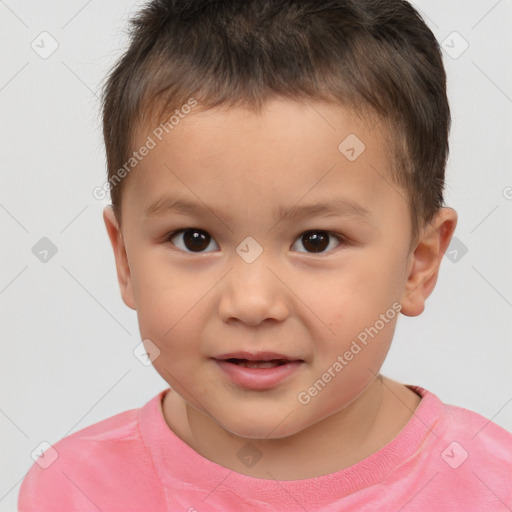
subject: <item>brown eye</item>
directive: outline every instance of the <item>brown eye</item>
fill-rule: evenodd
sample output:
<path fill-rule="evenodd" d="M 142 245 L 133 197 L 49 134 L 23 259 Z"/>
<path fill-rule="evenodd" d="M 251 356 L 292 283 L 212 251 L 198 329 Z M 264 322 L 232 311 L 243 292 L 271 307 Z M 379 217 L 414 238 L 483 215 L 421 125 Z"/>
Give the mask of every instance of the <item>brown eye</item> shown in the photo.
<path fill-rule="evenodd" d="M 306 251 L 298 251 L 301 252 L 307 252 L 316 253 L 325 252 L 325 249 L 330 248 L 331 242 L 331 238 L 334 238 L 341 242 L 342 238 L 331 233 L 327 231 L 319 230 L 311 230 L 303 233 L 299 240 L 306 249 Z"/>
<path fill-rule="evenodd" d="M 177 243 L 171 242 L 177 247 L 186 252 L 212 252 L 210 251 L 204 251 L 210 244 L 213 241 L 208 233 L 199 229 L 192 228 L 188 229 L 185 229 L 175 232 L 168 236 L 167 240 L 172 241 L 172 239 L 177 238 L 178 242 Z"/>

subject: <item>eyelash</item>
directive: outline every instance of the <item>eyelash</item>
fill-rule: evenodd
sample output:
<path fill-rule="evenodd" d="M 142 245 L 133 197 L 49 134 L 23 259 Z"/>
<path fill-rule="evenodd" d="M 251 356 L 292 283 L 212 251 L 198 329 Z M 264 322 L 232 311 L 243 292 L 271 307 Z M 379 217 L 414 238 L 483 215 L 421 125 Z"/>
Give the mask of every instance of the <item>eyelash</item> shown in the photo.
<path fill-rule="evenodd" d="M 340 244 L 334 248 L 327 251 L 314 252 L 302 251 L 296 251 L 304 254 L 321 255 L 329 254 L 337 249 L 340 245 L 348 243 L 348 239 L 342 235 L 325 230 L 317 229 L 318 230 L 310 229 L 300 234 L 296 239 L 297 240 L 301 239 L 306 233 L 324 233 L 336 239 Z M 209 234 L 207 231 L 197 228 L 181 228 L 183 229 L 176 230 L 166 235 L 165 240 L 166 243 L 170 243 L 176 247 L 176 245 L 170 240 L 177 235 L 187 232 L 197 232 Z M 215 251 L 196 251 L 184 250 L 178 247 L 177 250 L 190 254 L 203 254 Z M 211 236 L 209 243 L 214 240 Z"/>

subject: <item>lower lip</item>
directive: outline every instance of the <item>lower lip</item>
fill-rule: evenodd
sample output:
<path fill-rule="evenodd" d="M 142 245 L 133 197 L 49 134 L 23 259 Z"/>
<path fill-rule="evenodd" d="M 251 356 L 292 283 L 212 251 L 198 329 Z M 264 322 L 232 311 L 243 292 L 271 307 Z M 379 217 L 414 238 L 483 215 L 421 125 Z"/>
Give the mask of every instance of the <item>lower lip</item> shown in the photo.
<path fill-rule="evenodd" d="M 270 368 L 250 368 L 231 363 L 223 360 L 215 360 L 216 363 L 232 382 L 241 387 L 256 390 L 263 390 L 275 387 L 298 370 L 303 363 L 302 361 L 296 361 Z"/>

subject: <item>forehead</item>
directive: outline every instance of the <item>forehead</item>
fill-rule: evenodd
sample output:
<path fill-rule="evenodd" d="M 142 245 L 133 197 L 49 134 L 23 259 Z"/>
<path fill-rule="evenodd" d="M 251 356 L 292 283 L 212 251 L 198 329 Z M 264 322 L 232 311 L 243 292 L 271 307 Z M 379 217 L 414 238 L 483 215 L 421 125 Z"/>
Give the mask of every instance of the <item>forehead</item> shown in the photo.
<path fill-rule="evenodd" d="M 385 200 L 397 200 L 396 185 L 391 186 L 388 136 L 375 120 L 342 105 L 318 101 L 301 102 L 279 99 L 268 102 L 259 114 L 244 108 L 223 107 L 194 112 L 175 118 L 176 124 L 147 125 L 139 130 L 135 147 L 139 148 L 150 138 L 154 146 L 139 164 L 126 185 L 125 194 L 132 197 L 122 205 L 136 209 L 139 216 L 170 194 L 184 198 L 230 212 L 235 216 L 272 209 L 274 215 L 284 216 L 289 205 L 301 202 L 323 201 L 343 195 L 345 199 L 375 215 Z"/>

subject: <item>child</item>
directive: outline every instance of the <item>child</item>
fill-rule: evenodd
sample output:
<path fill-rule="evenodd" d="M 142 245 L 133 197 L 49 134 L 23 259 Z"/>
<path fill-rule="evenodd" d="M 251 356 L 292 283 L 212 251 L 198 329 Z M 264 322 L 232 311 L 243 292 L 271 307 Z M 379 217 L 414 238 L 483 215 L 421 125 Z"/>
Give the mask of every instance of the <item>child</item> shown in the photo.
<path fill-rule="evenodd" d="M 19 511 L 425 511 L 499 511 L 512 509 L 512 434 L 474 412 L 441 402 L 437 396 L 418 386 L 401 384 L 380 374 L 400 314 L 419 316 L 437 281 L 440 264 L 456 226 L 457 214 L 442 201 L 450 119 L 442 57 L 434 36 L 408 2 L 397 0 L 152 0 L 135 16 L 130 47 L 109 76 L 102 103 L 111 205 L 104 210 L 104 220 L 113 248 L 122 298 L 136 312 L 147 357 L 170 386 L 139 409 L 128 410 L 67 436 L 50 449 L 59 456 L 50 464 L 34 463 L 19 492 Z"/>

